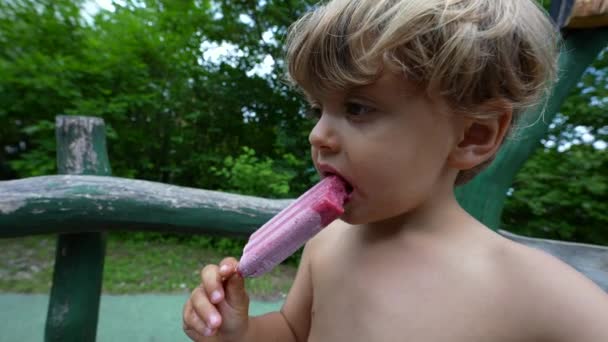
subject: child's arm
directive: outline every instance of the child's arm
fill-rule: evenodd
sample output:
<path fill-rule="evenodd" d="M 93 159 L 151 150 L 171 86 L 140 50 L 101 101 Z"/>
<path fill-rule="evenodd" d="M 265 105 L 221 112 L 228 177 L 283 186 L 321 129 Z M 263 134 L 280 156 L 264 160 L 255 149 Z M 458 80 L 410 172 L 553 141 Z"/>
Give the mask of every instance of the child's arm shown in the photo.
<path fill-rule="evenodd" d="M 540 296 L 539 301 L 545 301 L 552 304 L 545 306 L 547 320 L 545 322 L 553 341 L 560 342 L 572 341 L 583 342 L 591 342 L 608 341 L 608 294 L 587 278 L 557 260 L 552 260 L 556 262 L 547 262 L 546 266 L 542 272 L 546 272 L 548 277 L 553 273 L 560 282 L 547 287 Z"/>
<path fill-rule="evenodd" d="M 308 254 L 305 249 L 298 274 L 281 312 L 275 312 L 256 317 L 248 317 L 249 301 L 244 284 L 244 279 L 236 273 L 237 260 L 233 258 L 227 258 L 218 265 L 207 265 L 201 273 L 202 281 L 201 286 L 194 290 L 190 298 L 185 305 L 183 315 L 185 333 L 192 339 L 196 341 L 237 341 L 241 342 L 254 341 L 281 341 L 290 342 L 305 341 L 308 335 L 312 294 L 309 269 Z"/>
<path fill-rule="evenodd" d="M 575 341 L 580 342 L 591 342 L 608 341 L 608 294 L 587 278 L 556 258 L 542 252 L 534 250 L 519 255 L 526 260 L 517 263 L 520 280 L 513 285 L 514 295 L 511 300 L 523 302 L 525 311 L 521 313 L 527 315 L 530 328 L 537 329 L 538 336 L 542 336 L 542 341 L 563 342 Z"/>
<path fill-rule="evenodd" d="M 301 342 L 308 340 L 311 323 L 311 316 L 313 300 L 313 291 L 311 271 L 311 254 L 314 249 L 314 244 L 317 239 L 313 239 L 307 243 L 304 249 L 296 277 L 282 308 L 281 313 L 289 327 L 296 341 Z"/>

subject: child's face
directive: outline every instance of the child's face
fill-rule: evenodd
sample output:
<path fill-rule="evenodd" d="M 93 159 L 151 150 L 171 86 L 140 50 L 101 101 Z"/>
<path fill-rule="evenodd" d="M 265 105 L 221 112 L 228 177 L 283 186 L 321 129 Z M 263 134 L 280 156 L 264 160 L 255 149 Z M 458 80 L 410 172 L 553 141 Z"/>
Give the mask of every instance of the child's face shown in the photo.
<path fill-rule="evenodd" d="M 447 166 L 448 157 L 459 135 L 459 116 L 451 114 L 446 104 L 441 101 L 432 101 L 412 89 L 408 89 L 408 85 L 403 79 L 391 74 L 384 74 L 375 84 L 347 91 L 327 93 L 310 99 L 312 107 L 319 118 L 309 137 L 314 165 L 321 174 L 337 173 L 347 180 L 354 189 L 342 219 L 352 224 L 376 222 L 406 213 L 452 191 L 452 187 L 457 171 Z"/>

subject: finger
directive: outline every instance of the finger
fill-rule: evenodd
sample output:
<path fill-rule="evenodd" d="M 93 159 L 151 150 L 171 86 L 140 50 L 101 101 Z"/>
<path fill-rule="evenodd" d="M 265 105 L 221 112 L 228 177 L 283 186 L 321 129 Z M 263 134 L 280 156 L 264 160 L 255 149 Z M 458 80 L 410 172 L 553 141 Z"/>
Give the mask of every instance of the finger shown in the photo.
<path fill-rule="evenodd" d="M 209 300 L 206 295 L 204 290 L 199 287 L 193 291 L 193 294 L 191 298 L 192 304 L 195 314 L 203 320 L 207 327 L 214 329 L 218 328 L 221 324 L 222 318 L 217 309 Z"/>
<path fill-rule="evenodd" d="M 219 267 L 216 265 L 206 265 L 201 272 L 201 277 L 203 286 L 207 296 L 212 303 L 216 304 L 220 302 L 224 299 L 224 293 L 222 281 L 219 271 Z"/>
<path fill-rule="evenodd" d="M 226 303 L 238 312 L 244 315 L 248 315 L 249 302 L 249 298 L 247 293 L 245 289 L 245 281 L 243 277 L 237 272 L 235 272 L 225 281 Z"/>
<path fill-rule="evenodd" d="M 184 328 L 184 332 L 191 340 L 196 341 L 201 341 L 202 339 L 202 335 L 195 331 L 195 330 Z"/>
<path fill-rule="evenodd" d="M 185 326 L 184 331 L 189 338 L 195 341 L 201 341 L 203 340 L 203 336 L 207 337 L 215 335 L 217 333 L 217 329 L 215 329 L 205 328 L 204 332 L 202 334 L 198 331 L 195 330 L 191 328 L 186 328 Z"/>
<path fill-rule="evenodd" d="M 183 313 L 183 329 L 186 334 L 192 339 L 196 341 L 200 340 L 202 336 L 208 334 L 210 330 L 200 317 L 195 313 L 192 303 L 192 295 L 186 302 L 184 306 Z"/>
<path fill-rule="evenodd" d="M 220 277 L 221 275 L 222 279 L 226 279 L 236 272 L 237 268 L 238 262 L 235 258 L 231 257 L 229 257 L 224 259 L 220 262 L 219 267 Z"/>
<path fill-rule="evenodd" d="M 204 336 L 210 329 L 204 322 L 196 313 L 192 308 L 184 315 L 183 328 L 184 332 L 185 331 L 188 336 L 193 337 L 188 332 L 188 331 L 198 334 L 196 335 Z"/>

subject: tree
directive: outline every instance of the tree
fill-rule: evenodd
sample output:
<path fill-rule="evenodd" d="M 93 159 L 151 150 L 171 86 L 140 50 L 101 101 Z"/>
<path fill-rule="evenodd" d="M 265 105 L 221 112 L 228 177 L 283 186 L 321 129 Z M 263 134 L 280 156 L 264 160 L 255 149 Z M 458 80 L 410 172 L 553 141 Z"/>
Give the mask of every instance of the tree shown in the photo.
<path fill-rule="evenodd" d="M 212 189 L 219 189 L 279 197 L 294 196 L 309 186 L 316 177 L 310 161 L 307 136 L 312 124 L 302 115 L 305 105 L 300 96 L 283 82 L 282 46 L 288 26 L 316 1 L 276 0 L 257 1 L 241 0 L 165 0 L 123 1 L 112 11 L 100 10 L 89 22 L 80 14 L 84 0 L 0 0 L 0 179 L 18 178 L 55 173 L 54 117 L 58 114 L 91 115 L 103 117 L 108 127 L 110 157 L 114 175 Z M 583 126 L 598 140 L 608 141 L 607 81 L 608 53 L 603 53 L 563 105 L 561 120 L 557 122 L 546 140 L 554 143 L 553 147 L 540 149 L 529 161 L 517 178 L 505 210 L 505 228 L 536 235 L 606 243 L 606 190 L 606 151 L 592 148 L 581 139 L 568 150 L 563 150 L 564 143 L 576 143 L 578 126 Z M 207 58 L 206 46 L 230 45 L 238 52 L 217 62 Z M 275 61 L 270 72 L 262 75 L 252 72 L 261 61 Z M 265 181 L 255 178 L 263 172 Z"/>
<path fill-rule="evenodd" d="M 551 125 L 550 133 L 537 153 L 531 157 L 516 178 L 511 195 L 506 202 L 504 214 L 504 228 L 519 233 L 539 237 L 560 239 L 591 243 L 608 244 L 608 174 L 608 152 L 605 148 L 605 143 L 608 139 L 608 82 L 606 75 L 608 68 L 608 53 L 606 48 L 584 75 L 576 88 L 571 92 L 555 122 Z"/>
<path fill-rule="evenodd" d="M 68 1 L 51 2 L 40 11 L 38 1 L 20 0 L 4 6 L 2 13 L 2 38 L 14 48 L 2 52 L 0 64 L 3 78 L 0 82 L 2 111 L 0 115 L 7 122 L 0 141 L 10 152 L 1 154 L 19 178 L 54 172 L 53 117 L 58 114 L 92 115 L 104 117 L 109 129 L 109 148 L 115 175 L 217 189 L 222 180 L 208 170 L 220 166 L 227 155 L 238 155 L 242 146 L 249 146 L 265 157 L 281 159 L 284 154 L 291 153 L 299 159 L 307 159 L 305 132 L 309 124 L 299 113 L 302 103 L 281 81 L 282 67 L 277 64 L 270 75 L 263 77 L 247 73 L 266 55 L 280 55 L 279 44 L 260 41 L 260 35 L 269 30 L 284 32 L 289 21 L 283 8 L 302 7 L 298 2 L 283 1 L 263 6 L 260 13 L 248 1 L 219 3 L 219 8 L 212 8 L 210 1 L 173 1 L 151 0 L 143 3 L 128 1 L 122 6 L 115 4 L 115 11 L 100 11 L 90 26 L 80 17 L 79 4 Z M 225 59 L 220 65 L 205 60 L 200 48 L 204 42 L 229 42 L 248 52 L 245 56 Z M 239 10 L 256 15 L 256 29 L 236 18 Z M 309 180 L 310 170 L 306 169 L 296 174 L 295 188 L 303 188 Z M 22 24 L 19 28 L 11 25 L 18 17 Z M 45 40 L 34 39 L 41 36 L 34 32 L 44 32 Z M 278 161 L 277 168 L 289 166 Z"/>

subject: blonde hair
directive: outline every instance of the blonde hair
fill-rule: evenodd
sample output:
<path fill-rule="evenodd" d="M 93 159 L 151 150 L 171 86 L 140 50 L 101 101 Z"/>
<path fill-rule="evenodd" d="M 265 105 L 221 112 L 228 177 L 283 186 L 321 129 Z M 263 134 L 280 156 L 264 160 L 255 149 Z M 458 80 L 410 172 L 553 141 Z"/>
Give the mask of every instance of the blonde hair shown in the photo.
<path fill-rule="evenodd" d="M 515 119 L 526 109 L 538 103 L 556 76 L 559 35 L 544 11 L 534 0 L 333 0 L 316 8 L 302 17 L 290 27 L 286 45 L 287 77 L 291 84 L 311 92 L 343 89 L 372 83 L 386 70 L 403 74 L 406 80 L 416 83 L 428 96 L 439 95 L 458 112 L 480 116 L 497 115 L 478 111 L 480 107 L 497 99 L 506 100 L 512 106 Z M 464 183 L 484 166 L 460 173 L 457 183 Z"/>

